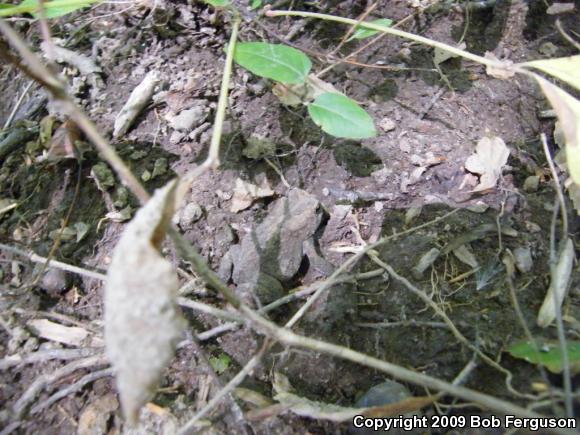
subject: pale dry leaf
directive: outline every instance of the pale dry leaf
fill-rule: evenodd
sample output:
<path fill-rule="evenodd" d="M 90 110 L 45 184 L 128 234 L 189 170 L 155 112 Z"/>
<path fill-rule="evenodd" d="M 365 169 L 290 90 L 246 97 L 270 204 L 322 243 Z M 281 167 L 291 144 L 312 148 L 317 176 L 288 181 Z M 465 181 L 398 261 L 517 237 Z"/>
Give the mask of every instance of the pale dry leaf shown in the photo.
<path fill-rule="evenodd" d="M 479 266 L 478 262 L 469 245 L 467 244 L 463 244 L 457 248 L 453 250 L 453 254 L 455 255 L 458 260 L 474 269 Z"/>
<path fill-rule="evenodd" d="M 172 264 L 161 256 L 160 247 L 176 206 L 176 182 L 173 181 L 157 191 L 147 204 L 138 211 L 134 219 L 128 224 L 117 245 L 108 271 L 105 292 L 105 337 L 107 354 L 115 371 L 122 409 L 130 423 L 135 424 L 140 409 L 154 393 L 163 372 L 173 356 L 177 340 L 182 336 L 183 322 L 176 301 L 179 284 L 176 272 Z"/>
<path fill-rule="evenodd" d="M 256 185 L 238 178 L 235 180 L 235 186 L 233 190 L 233 194 L 231 207 L 231 211 L 235 213 L 246 209 L 250 207 L 256 199 L 265 198 L 274 195 L 274 192 L 271 188 L 266 177 L 261 181 L 260 185 Z"/>
<path fill-rule="evenodd" d="M 558 87 L 539 76 L 534 73 L 534 77 L 538 82 L 547 98 L 554 109 L 560 122 L 560 127 L 564 137 L 566 154 L 566 161 L 567 167 L 572 178 L 576 184 L 580 185 L 580 101 Z"/>
<path fill-rule="evenodd" d="M 564 57 L 538 60 L 522 63 L 521 66 L 530 67 L 537 69 L 558 79 L 570 85 L 580 91 L 580 55 L 579 55 Z"/>
<path fill-rule="evenodd" d="M 149 101 L 153 95 L 155 88 L 159 81 L 158 75 L 156 71 L 150 71 L 142 81 L 132 92 L 127 101 L 115 119 L 113 135 L 116 138 L 124 135 L 129 129 L 140 113 Z"/>
<path fill-rule="evenodd" d="M 71 346 L 80 346 L 87 343 L 87 339 L 90 339 L 91 334 L 86 329 L 79 327 L 65 326 L 46 319 L 34 319 L 27 322 L 27 325 L 35 335 L 48 340 Z"/>
<path fill-rule="evenodd" d="M 507 162 L 510 152 L 503 140 L 499 137 L 483 137 L 477 144 L 475 154 L 468 157 L 465 163 L 466 170 L 472 173 L 480 175 L 479 185 L 471 192 L 479 192 L 494 188 L 501 174 L 502 168 Z"/>
<path fill-rule="evenodd" d="M 486 68 L 486 73 L 492 77 L 504 80 L 512 78 L 516 73 L 513 68 L 513 62 L 508 60 L 500 60 L 491 52 L 486 52 L 484 56 L 487 59 L 492 60 L 498 63 L 498 67 L 488 65 Z"/>
<path fill-rule="evenodd" d="M 575 6 L 574 2 L 568 2 L 564 3 L 554 3 L 550 5 L 546 11 L 547 15 L 555 15 L 573 12 L 575 10 Z"/>
<path fill-rule="evenodd" d="M 568 291 L 570 278 L 575 258 L 574 245 L 569 237 L 565 242 L 559 256 L 558 261 L 552 272 L 551 281 L 550 286 L 540 309 L 537 320 L 538 327 L 547 327 L 553 322 L 556 317 L 556 307 L 560 308 Z"/>
<path fill-rule="evenodd" d="M 316 401 L 310 400 L 292 393 L 292 389 L 288 382 L 288 387 L 285 388 L 275 384 L 274 388 L 277 393 L 274 398 L 284 410 L 289 410 L 294 413 L 301 416 L 316 419 L 320 419 L 338 422 L 351 421 L 357 415 L 364 415 L 370 417 L 381 417 L 396 416 L 415 411 L 433 402 L 433 398 L 427 397 L 412 397 L 399 401 L 381 406 L 361 408 L 347 407 Z"/>
<path fill-rule="evenodd" d="M 568 178 L 565 183 L 566 188 L 570 199 L 572 203 L 574 208 L 580 217 L 580 187 L 578 184 L 574 183 L 572 179 Z"/>

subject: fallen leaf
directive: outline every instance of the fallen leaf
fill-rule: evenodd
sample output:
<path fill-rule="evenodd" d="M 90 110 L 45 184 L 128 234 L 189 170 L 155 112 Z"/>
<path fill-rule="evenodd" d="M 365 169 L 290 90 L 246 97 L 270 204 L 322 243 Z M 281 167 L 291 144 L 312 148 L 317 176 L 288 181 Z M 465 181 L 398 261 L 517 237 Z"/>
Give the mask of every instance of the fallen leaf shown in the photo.
<path fill-rule="evenodd" d="M 580 55 L 576 55 L 574 56 L 564 57 L 531 61 L 520 64 L 522 66 L 535 68 L 556 78 L 565 82 L 579 90 L 580 90 Z"/>
<path fill-rule="evenodd" d="M 571 176 L 575 183 L 580 185 L 580 101 L 575 98 L 563 90 L 544 79 L 538 75 L 534 74 L 534 78 L 536 79 L 555 111 L 560 122 L 561 130 L 565 139 L 566 163 Z"/>
<path fill-rule="evenodd" d="M 91 333 L 83 328 L 79 327 L 65 326 L 46 319 L 34 319 L 27 322 L 27 325 L 35 335 L 48 340 L 71 346 L 77 347 L 85 344 L 98 345 L 102 346 L 102 341 L 94 338 L 90 343 Z"/>
<path fill-rule="evenodd" d="M 51 136 L 49 149 L 47 155 L 48 160 L 54 161 L 66 158 L 77 158 L 76 143 L 81 138 L 81 131 L 74 121 L 69 119 L 59 126 Z"/>
<path fill-rule="evenodd" d="M 176 301 L 179 284 L 175 268 L 160 253 L 160 246 L 175 209 L 176 203 L 180 202 L 175 195 L 177 182 L 173 181 L 157 191 L 145 206 L 140 209 L 124 231 L 115 249 L 107 275 L 105 291 L 105 331 L 106 351 L 115 372 L 123 412 L 131 425 L 136 423 L 139 410 L 152 396 L 165 369 L 173 356 L 177 340 L 182 336 L 183 322 Z"/>
<path fill-rule="evenodd" d="M 502 168 L 507 162 L 510 152 L 503 140 L 499 137 L 483 137 L 477 144 L 475 154 L 467 158 L 465 165 L 466 170 L 480 176 L 479 185 L 471 192 L 479 192 L 494 188 L 501 174 Z"/>
<path fill-rule="evenodd" d="M 129 129 L 140 113 L 152 97 L 156 86 L 159 80 L 158 76 L 156 71 L 150 71 L 142 81 L 132 92 L 127 101 L 115 119 L 113 135 L 116 138 L 124 135 Z"/>
<path fill-rule="evenodd" d="M 538 315 L 537 324 L 541 327 L 546 327 L 550 325 L 556 317 L 556 306 L 561 307 L 564 299 L 568 291 L 570 278 L 575 258 L 574 244 L 569 237 L 563 244 L 559 254 L 558 262 L 553 269 L 551 275 L 551 283 Z"/>
<path fill-rule="evenodd" d="M 464 244 L 453 250 L 453 254 L 463 263 L 475 269 L 479 266 L 478 262 L 475 256 L 471 250 L 469 244 Z"/>
<path fill-rule="evenodd" d="M 231 211 L 235 213 L 246 209 L 250 207 L 256 199 L 268 197 L 274 195 L 274 191 L 270 187 L 268 180 L 264 176 L 259 186 L 243 180 L 239 178 L 236 179 L 235 186 L 233 190 L 233 194 L 231 207 Z"/>
<path fill-rule="evenodd" d="M 575 5 L 572 1 L 568 3 L 554 3 L 547 8 L 546 13 L 549 15 L 554 15 L 572 12 L 575 10 Z"/>
<path fill-rule="evenodd" d="M 282 388 L 277 375 L 278 383 L 273 386 L 277 394 L 274 398 L 279 403 L 268 408 L 251 411 L 247 414 L 250 420 L 256 420 L 260 418 L 260 413 L 264 417 L 274 415 L 288 410 L 300 416 L 316 419 L 322 419 L 337 422 L 342 422 L 350 420 L 357 415 L 363 415 L 377 418 L 382 417 L 397 416 L 416 411 L 432 403 L 435 398 L 427 397 L 413 397 L 392 403 L 380 406 L 368 407 L 347 407 L 311 400 L 289 392 L 293 389 L 285 379 L 284 384 L 287 385 Z M 272 412 L 264 412 L 268 409 L 272 409 Z"/>
<path fill-rule="evenodd" d="M 103 435 L 109 433 L 108 423 L 113 413 L 118 407 L 118 402 L 114 394 L 108 394 L 98 398 L 86 406 L 79 418 L 77 430 L 77 435 Z"/>

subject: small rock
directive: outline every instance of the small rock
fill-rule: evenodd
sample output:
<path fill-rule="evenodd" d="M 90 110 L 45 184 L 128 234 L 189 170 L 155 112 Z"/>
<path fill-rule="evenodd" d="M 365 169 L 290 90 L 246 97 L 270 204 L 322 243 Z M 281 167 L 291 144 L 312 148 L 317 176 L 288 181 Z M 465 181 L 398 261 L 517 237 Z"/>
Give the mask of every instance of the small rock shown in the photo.
<path fill-rule="evenodd" d="M 377 202 L 374 202 L 374 208 L 376 212 L 380 212 L 382 211 L 384 207 L 384 203 L 379 201 L 375 201 Z"/>
<path fill-rule="evenodd" d="M 207 115 L 204 105 L 199 105 L 189 109 L 181 111 L 177 116 L 169 117 L 169 125 L 175 130 L 179 131 L 186 132 L 190 130 L 204 121 Z"/>
<path fill-rule="evenodd" d="M 17 352 L 20 348 L 21 344 L 27 340 L 31 337 L 30 333 L 25 329 L 21 327 L 16 327 L 12 329 L 12 335 L 7 345 L 7 354 L 13 354 Z"/>
<path fill-rule="evenodd" d="M 393 131 L 396 127 L 396 122 L 391 119 L 387 117 L 385 117 L 380 121 L 379 125 L 382 130 L 386 132 Z"/>
<path fill-rule="evenodd" d="M 48 269 L 44 275 L 40 283 L 40 287 L 48 293 L 55 296 L 67 289 L 70 283 L 69 276 L 63 271 L 59 269 Z"/>
<path fill-rule="evenodd" d="M 191 202 L 184 206 L 179 215 L 179 220 L 178 222 L 180 227 L 185 230 L 191 228 L 193 224 L 201 218 L 203 212 L 200 206 L 195 202 Z"/>
<path fill-rule="evenodd" d="M 328 188 L 326 187 L 325 186 L 322 190 L 322 195 L 326 197 L 330 195 L 330 192 Z"/>
<path fill-rule="evenodd" d="M 411 146 L 408 140 L 404 138 L 399 142 L 399 148 L 402 152 L 409 153 L 410 153 L 411 149 Z"/>
<path fill-rule="evenodd" d="M 535 192 L 538 190 L 540 178 L 541 177 L 533 175 L 535 176 L 530 176 L 526 178 L 525 182 L 523 187 L 526 192 L 531 193 Z"/>
<path fill-rule="evenodd" d="M 470 211 L 471 212 L 481 214 L 488 210 L 489 206 L 486 204 L 482 202 L 478 202 L 478 203 L 471 205 L 466 209 Z"/>
<path fill-rule="evenodd" d="M 515 260 L 516 268 L 522 273 L 526 273 L 532 270 L 533 264 L 533 260 L 531 255 L 531 251 L 529 247 L 518 247 L 513 252 Z"/>

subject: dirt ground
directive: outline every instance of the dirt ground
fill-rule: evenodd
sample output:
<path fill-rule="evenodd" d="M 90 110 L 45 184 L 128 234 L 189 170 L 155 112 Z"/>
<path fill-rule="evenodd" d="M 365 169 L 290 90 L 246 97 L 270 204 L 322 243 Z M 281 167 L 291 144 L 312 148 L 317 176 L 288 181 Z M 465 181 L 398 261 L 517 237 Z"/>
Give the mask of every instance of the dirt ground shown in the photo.
<path fill-rule="evenodd" d="M 244 237 L 272 214 L 277 202 L 298 188 L 319 202 L 310 250 L 299 257 L 299 272 L 280 280 L 283 293 L 324 280 L 362 245 L 443 218 L 379 247 L 378 257 L 430 296 L 470 342 L 513 375 L 512 390 L 506 387 L 505 374 L 481 360 L 463 385 L 524 406 L 534 404 L 538 412 L 561 412 L 560 401 L 553 408 L 514 394 L 514 390 L 531 395 L 542 378 L 535 366 L 506 354 L 507 345 L 525 337 L 512 303 L 499 251 L 521 252 L 534 265 L 520 268 L 514 281 L 523 317 L 536 337 L 547 341 L 556 339 L 556 328 L 536 328 L 536 317 L 549 283 L 550 226 L 555 198 L 539 135 L 547 133 L 552 150 L 554 119 L 542 114 L 549 106 L 536 86 L 524 76 L 503 81 L 486 75 L 484 66 L 451 58 L 434 71 L 432 50 L 388 35 L 355 57 L 363 66 L 341 63 L 321 78 L 357 101 L 370 113 L 379 131 L 378 137 L 355 142 L 324 135 L 301 108 L 283 106 L 271 90 L 272 84 L 237 66 L 234 70 L 221 153 L 222 167 L 197 178 L 176 223 L 218 274 L 236 288 L 236 261 L 231 249 L 243 245 Z M 38 433 L 53 434 L 174 433 L 220 390 L 214 373 L 224 385 L 259 350 L 263 338 L 242 327 L 197 342 L 193 337 L 224 322 L 184 308 L 190 328 L 151 403 L 143 410 L 139 429 L 128 428 L 123 422 L 111 373 L 102 355 L 103 299 L 101 280 L 49 269 L 3 248 L 0 255 L 0 425 L 1 433 Z M 67 63 L 58 64 L 73 94 L 102 132 L 110 139 L 117 114 L 148 71 L 158 71 L 161 80 L 150 103 L 127 135 L 111 142 L 150 192 L 199 165 L 207 156 L 230 28 L 228 17 L 199 1 L 161 1 L 99 6 L 51 21 L 54 42 L 92 60 L 103 72 L 86 75 Z M 88 147 L 81 159 L 38 159 L 46 150 L 37 141 L 40 121 L 49 113 L 62 122 L 64 116 L 37 86 L 8 64 L 0 68 L 0 126 L 11 116 L 11 127 L 33 131 L 19 147 L 2 156 L 0 171 L 0 201 L 11 200 L 19 205 L 0 215 L 1 244 L 104 273 L 120 235 L 138 204 L 107 168 L 98 175 L 99 156 Z M 473 351 L 458 341 L 438 316 L 398 280 L 383 272 L 333 286 L 296 327 L 294 331 L 341 345 L 450 382 L 473 357 Z M 446 43 L 466 42 L 467 50 L 482 55 L 487 51 L 515 62 L 574 54 L 574 48 L 564 40 L 554 24 L 579 32 L 580 11 L 548 16 L 545 1 L 440 2 L 421 11 L 428 1 L 380 0 L 369 18 L 408 19 L 400 28 Z M 241 386 L 271 398 L 274 372 L 284 373 L 300 397 L 351 407 L 372 387 L 388 380 L 383 373 L 323 355 L 277 346 Z M 309 53 L 316 73 L 369 41 L 352 41 L 328 58 L 348 28 L 316 20 L 260 17 L 242 23 L 240 41 L 284 41 Z M 225 401 L 208 416 L 202 433 L 362 433 L 344 424 L 303 417 L 285 409 L 248 420 L 243 413 L 260 407 L 239 399 Z M 478 141 L 486 135 L 503 138 L 511 154 L 495 189 L 473 194 L 478 179 L 464 168 Z M 317 2 L 292 2 L 293 8 L 356 18 L 373 2 L 324 0 Z M 240 211 L 231 211 L 237 179 L 271 186 L 273 193 Z M 89 334 L 81 341 L 67 344 L 38 335 L 39 319 L 77 327 Z M 564 305 L 568 339 L 578 339 L 579 275 L 575 266 L 570 293 Z M 424 415 L 479 413 L 478 407 L 453 407 L 455 399 L 443 397 L 437 406 L 423 408 Z M 36 51 L 42 40 L 37 22 L 19 19 L 12 23 Z M 199 283 L 187 297 L 224 308 L 223 299 Z M 298 300 L 270 312 L 270 319 L 283 325 L 304 302 Z M 451 247 L 468 243 L 478 267 L 468 266 Z M 183 272 L 183 281 L 195 275 L 167 244 L 166 254 Z M 434 247 L 441 253 L 430 268 L 417 272 L 420 259 Z M 377 270 L 377 264 L 366 258 L 349 271 L 352 276 Z M 195 117 L 185 129 L 175 128 L 177 114 L 195 108 Z M 578 234 L 578 218 L 570 205 L 570 235 Z M 250 153 L 256 143 L 273 152 L 265 156 Z M 81 380 L 86 383 L 60 397 L 53 396 Z M 420 396 L 426 391 L 406 384 L 406 394 Z M 553 387 L 561 387 L 561 376 L 548 374 Z M 523 187 L 530 176 L 538 176 L 539 185 Z M 88 365 L 69 368 L 82 359 Z"/>

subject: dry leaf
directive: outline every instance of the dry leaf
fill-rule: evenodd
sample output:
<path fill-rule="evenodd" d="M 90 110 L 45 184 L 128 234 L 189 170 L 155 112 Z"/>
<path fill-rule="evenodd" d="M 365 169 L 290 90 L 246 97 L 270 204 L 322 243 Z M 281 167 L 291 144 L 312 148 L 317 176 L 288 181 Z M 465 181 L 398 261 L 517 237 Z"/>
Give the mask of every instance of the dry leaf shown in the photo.
<path fill-rule="evenodd" d="M 555 15 L 572 12 L 575 10 L 575 5 L 572 1 L 568 3 L 554 3 L 547 8 L 546 13 L 549 15 Z"/>
<path fill-rule="evenodd" d="M 501 175 L 502 168 L 507 162 L 510 152 L 503 140 L 499 137 L 483 137 L 477 144 L 475 154 L 467 158 L 465 165 L 466 170 L 480 176 L 479 185 L 471 192 L 479 192 L 494 188 L 496 186 L 498 179 Z"/>
<path fill-rule="evenodd" d="M 59 126 L 54 132 L 50 141 L 50 146 L 48 152 L 47 158 L 52 161 L 61 159 L 62 158 L 77 158 L 76 141 L 80 140 L 81 132 L 79 128 L 75 122 L 69 119 Z"/>
<path fill-rule="evenodd" d="M 231 206 L 231 211 L 235 213 L 246 209 L 250 207 L 256 199 L 268 197 L 274 195 L 274 191 L 270 187 L 268 180 L 264 177 L 259 186 L 245 181 L 239 178 L 236 179 Z"/>
<path fill-rule="evenodd" d="M 66 326 L 44 319 L 34 319 L 27 322 L 27 325 L 35 335 L 48 340 L 53 341 L 67 345 L 77 347 L 84 344 L 89 344 L 92 346 L 103 346 L 102 340 L 94 338 L 91 340 L 91 334 L 86 329 L 79 327 L 72 327 Z M 91 343 L 87 343 L 87 338 L 90 342 Z"/>
<path fill-rule="evenodd" d="M 153 95 L 156 86 L 159 80 L 156 71 L 150 71 L 142 81 L 132 92 L 129 98 L 115 119 L 113 135 L 116 138 L 122 136 L 128 131 L 132 124 L 149 101 Z"/>
<path fill-rule="evenodd" d="M 517 73 L 512 69 L 513 62 L 508 60 L 501 61 L 491 52 L 486 52 L 484 56 L 487 59 L 494 61 L 498 63 L 498 67 L 490 66 L 486 66 L 486 73 L 492 77 L 504 80 L 511 78 Z"/>
<path fill-rule="evenodd" d="M 522 66 L 535 68 L 556 78 L 565 82 L 579 90 L 580 90 L 580 55 L 565 57 L 532 61 L 521 64 Z"/>
<path fill-rule="evenodd" d="M 106 350 L 116 374 L 117 385 L 124 414 L 132 425 L 137 421 L 138 411 L 151 397 L 163 372 L 173 356 L 176 343 L 182 334 L 183 324 L 176 302 L 179 284 L 174 266 L 160 255 L 160 246 L 176 206 L 176 182 L 172 181 L 164 187 L 158 190 L 145 206 L 138 211 L 134 219 L 128 224 L 115 249 L 111 264 L 108 270 L 105 294 L 105 328 Z"/>
<path fill-rule="evenodd" d="M 342 422 L 352 420 L 357 415 L 363 415 L 377 418 L 382 417 L 397 416 L 416 411 L 432 403 L 434 399 L 429 397 L 413 397 L 382 406 L 363 408 L 346 407 L 310 400 L 294 394 L 290 392 L 292 389 L 286 378 L 283 382 L 287 386 L 282 386 L 280 382 L 280 377 L 284 378 L 286 377 L 278 373 L 276 377 L 277 383 L 274 384 L 274 388 L 277 393 L 275 397 L 279 404 L 272 407 L 281 412 L 289 410 L 298 415 L 315 419 L 322 419 L 337 422 Z M 255 411 L 249 415 L 254 419 L 259 412 Z M 272 415 L 272 412 L 262 414 L 266 415 Z"/>
<path fill-rule="evenodd" d="M 96 399 L 85 408 L 79 418 L 77 429 L 77 435 L 103 435 L 109 433 L 108 423 L 111 416 L 118 407 L 118 403 L 114 394 L 107 394 Z"/>
<path fill-rule="evenodd" d="M 547 98 L 554 109 L 560 122 L 561 130 L 565 138 L 566 148 L 566 163 L 571 176 L 575 183 L 580 185 L 580 101 L 575 98 L 563 90 L 537 75 L 533 76 L 538 82 Z"/>
<path fill-rule="evenodd" d="M 478 262 L 475 256 L 471 250 L 469 244 L 463 244 L 452 251 L 458 260 L 474 269 L 479 266 Z"/>
<path fill-rule="evenodd" d="M 550 286 L 541 307 L 538 315 L 537 324 L 541 327 L 546 327 L 550 325 L 556 317 L 556 302 L 560 308 L 568 290 L 571 273 L 575 258 L 574 245 L 569 237 L 564 243 L 559 256 L 558 261 L 552 272 L 551 281 Z"/>

